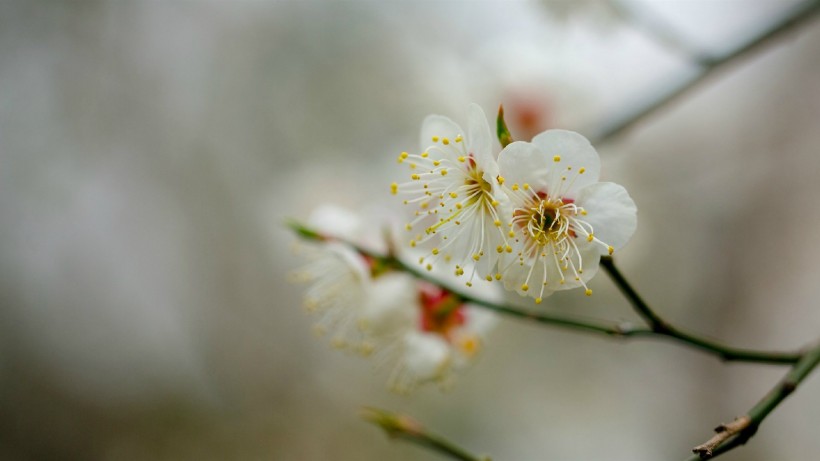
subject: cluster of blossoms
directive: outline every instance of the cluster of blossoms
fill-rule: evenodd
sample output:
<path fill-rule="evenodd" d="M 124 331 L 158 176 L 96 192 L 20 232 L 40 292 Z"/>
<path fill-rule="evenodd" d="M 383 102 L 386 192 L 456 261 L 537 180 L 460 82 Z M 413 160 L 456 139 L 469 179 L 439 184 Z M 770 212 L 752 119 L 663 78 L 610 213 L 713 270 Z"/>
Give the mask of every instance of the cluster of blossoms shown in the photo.
<path fill-rule="evenodd" d="M 410 181 L 390 184 L 392 194 L 405 194 L 404 204 L 414 206 L 413 218 L 405 227 L 412 237 L 400 245 L 370 236 L 354 215 L 327 206 L 317 211 L 308 223 L 313 232 L 311 262 L 298 274 L 301 280 L 313 282 L 306 295 L 306 308 L 320 313 L 317 331 L 332 334 L 332 344 L 366 354 L 379 353 L 396 363 L 390 382 L 396 390 L 409 390 L 424 382 L 448 383 L 453 373 L 471 362 L 495 321 L 492 312 L 470 305 L 446 286 L 461 279 L 474 292 L 471 297 L 497 302 L 503 297 L 503 287 L 539 302 L 554 291 L 582 287 L 587 295 L 593 294 L 587 283 L 598 270 L 601 255 L 611 254 L 626 244 L 636 228 L 636 206 L 622 186 L 599 181 L 600 157 L 585 137 L 571 131 L 549 130 L 535 136 L 531 142 L 510 142 L 495 156 L 494 141 L 484 112 L 476 105 L 470 105 L 467 132 L 447 117 L 432 114 L 423 121 L 420 153 L 401 152 L 397 161 L 410 167 Z M 423 281 L 402 270 L 402 266 L 419 262 L 439 284 Z"/>
<path fill-rule="evenodd" d="M 614 183 L 599 182 L 600 162 L 598 155 L 587 139 L 577 133 L 563 130 L 549 130 L 535 136 L 531 142 L 511 142 L 495 158 L 488 121 L 478 105 L 470 105 L 467 133 L 445 116 L 432 115 L 425 120 L 422 129 L 422 152 L 414 156 L 403 151 L 398 158 L 399 163 L 407 163 L 411 171 L 410 182 L 390 185 L 392 194 L 404 193 L 411 197 L 403 202 L 415 206 L 414 219 L 405 227 L 413 235 L 409 242 L 410 247 L 423 245 L 430 247 L 423 263 L 429 269 L 440 263 L 450 264 L 455 276 L 466 276 L 466 286 L 472 286 L 476 278 L 503 281 L 505 288 L 533 298 L 537 304 L 554 291 L 583 287 L 586 294 L 592 295 L 587 283 L 597 271 L 601 255 L 610 254 L 625 245 L 636 228 L 636 206 L 624 188 Z M 466 261 L 474 261 L 470 273 L 465 272 Z"/>
<path fill-rule="evenodd" d="M 312 282 L 305 296 L 305 308 L 320 315 L 314 329 L 321 335 L 329 334 L 334 347 L 356 351 L 364 355 L 379 354 L 387 362 L 395 363 L 390 379 L 391 388 L 399 392 L 410 391 L 422 383 L 433 382 L 445 385 L 451 382 L 454 372 L 467 366 L 480 350 L 486 334 L 496 322 L 494 313 L 468 305 L 456 294 L 441 286 L 417 279 L 386 262 L 383 238 L 368 235 L 355 214 L 326 205 L 314 212 L 308 224 L 316 234 L 309 245 L 302 247 L 312 261 L 295 274 L 297 281 Z M 501 294 L 495 286 L 476 287 L 486 299 L 500 300 Z M 420 256 L 410 250 L 395 256 L 403 260 L 416 259 Z M 436 274 L 445 280 L 448 274 Z"/>

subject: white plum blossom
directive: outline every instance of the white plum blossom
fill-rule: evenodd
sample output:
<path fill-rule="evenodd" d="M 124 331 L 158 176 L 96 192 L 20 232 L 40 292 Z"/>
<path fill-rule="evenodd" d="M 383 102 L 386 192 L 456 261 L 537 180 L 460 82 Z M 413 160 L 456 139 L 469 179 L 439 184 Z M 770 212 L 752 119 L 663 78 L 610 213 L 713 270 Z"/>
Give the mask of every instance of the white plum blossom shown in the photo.
<path fill-rule="evenodd" d="M 317 333 L 331 335 L 331 343 L 338 348 L 352 348 L 368 355 L 378 344 L 389 342 L 391 337 L 406 329 L 402 324 L 410 325 L 414 320 L 412 314 L 416 296 L 415 280 L 409 275 L 391 271 L 374 258 L 361 254 L 346 242 L 353 242 L 365 248 L 379 248 L 385 246 L 380 238 L 365 232 L 361 221 L 356 214 L 334 206 L 322 206 L 313 213 L 308 222 L 311 229 L 319 234 L 319 240 L 302 248 L 311 261 L 293 275 L 296 281 L 311 283 L 305 293 L 305 308 L 320 315 L 314 328 Z"/>
<path fill-rule="evenodd" d="M 499 254 L 508 249 L 500 209 L 505 199 L 497 180 L 498 168 L 493 151 L 493 139 L 485 114 L 477 104 L 470 104 L 468 112 L 468 129 L 466 134 L 460 126 L 448 118 L 440 115 L 430 115 L 423 122 L 421 133 L 422 152 L 418 154 L 401 153 L 397 161 L 409 165 L 411 181 L 401 184 L 393 183 L 390 188 L 393 194 L 400 192 L 413 196 L 403 202 L 416 206 L 415 217 L 405 228 L 414 234 L 409 243 L 411 247 L 428 242 L 432 247 L 425 258 L 419 260 L 430 270 L 440 260 L 453 265 L 454 272 L 458 277 L 466 273 L 465 267 L 472 267 L 466 278 L 466 286 L 471 286 L 476 274 L 492 280 Z"/>
<path fill-rule="evenodd" d="M 406 331 L 396 348 L 396 365 L 390 379 L 390 385 L 396 392 L 408 392 L 425 383 L 436 383 L 445 387 L 453 382 L 456 374 L 471 365 L 482 350 L 487 335 L 497 324 L 497 316 L 493 312 L 466 302 L 448 288 L 458 282 L 457 276 L 438 267 L 432 274 L 440 283 L 434 284 L 424 281 L 417 281 L 416 320 L 412 328 Z M 473 296 L 493 302 L 502 302 L 504 293 L 500 284 L 476 280 Z M 419 251 L 408 251 L 401 255 L 401 259 L 414 259 Z"/>
<path fill-rule="evenodd" d="M 597 271 L 601 255 L 610 254 L 627 243 L 637 227 L 636 206 L 624 188 L 614 183 L 599 182 L 600 161 L 597 153 L 586 138 L 575 132 L 560 130 L 548 130 L 534 137 L 532 142 L 512 142 L 499 155 L 499 179 L 509 198 L 507 214 L 510 242 L 514 249 L 500 265 L 505 287 L 522 295 L 534 297 L 537 304 L 554 291 L 584 286 L 587 295 L 592 294 L 586 283 Z"/>

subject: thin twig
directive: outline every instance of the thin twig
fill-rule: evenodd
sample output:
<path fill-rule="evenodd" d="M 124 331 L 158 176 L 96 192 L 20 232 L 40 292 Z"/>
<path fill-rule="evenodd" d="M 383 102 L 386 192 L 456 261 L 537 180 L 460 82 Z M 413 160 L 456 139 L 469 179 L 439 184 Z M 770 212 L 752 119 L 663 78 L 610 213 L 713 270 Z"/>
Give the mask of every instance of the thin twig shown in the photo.
<path fill-rule="evenodd" d="M 765 395 L 747 414 L 736 420 L 742 422 L 735 428 L 728 428 L 729 425 L 722 425 L 717 428 L 718 435 L 714 437 L 708 442 L 693 448 L 696 455 L 687 461 L 697 461 L 718 456 L 746 443 L 756 432 L 763 420 L 794 391 L 797 387 L 820 363 L 820 340 L 814 346 L 803 353 L 801 358 L 776 386 Z M 721 432 L 726 432 L 725 437 L 721 436 Z"/>
<path fill-rule="evenodd" d="M 369 422 L 382 428 L 389 437 L 407 441 L 437 452 L 459 461 L 490 461 L 489 457 L 480 457 L 472 454 L 450 441 L 426 431 L 420 423 L 406 416 L 371 407 L 362 409 L 362 418 Z"/>
<path fill-rule="evenodd" d="M 658 110 L 679 99 L 719 70 L 761 48 L 812 18 L 816 13 L 820 12 L 820 0 L 810 0 L 797 5 L 772 22 L 770 26 L 762 30 L 734 48 L 722 55 L 710 60 L 700 59 L 696 73 L 664 89 L 657 94 L 614 118 L 608 122 L 601 124 L 599 128 L 590 132 L 589 138 L 593 144 L 600 143 L 616 136 L 643 120 Z"/>
<path fill-rule="evenodd" d="M 602 257 L 601 265 L 624 295 L 630 302 L 635 310 L 647 323 L 654 333 L 676 339 L 688 345 L 711 353 L 726 361 L 739 361 L 790 364 L 796 363 L 801 357 L 801 353 L 793 353 L 758 351 L 730 347 L 682 330 L 674 326 L 662 318 L 653 310 L 649 306 L 625 278 L 615 265 L 614 260 L 610 257 Z"/>
<path fill-rule="evenodd" d="M 623 338 L 641 337 L 672 340 L 684 345 L 715 355 L 724 360 L 773 364 L 792 364 L 800 360 L 801 354 L 780 352 L 756 351 L 734 348 L 679 330 L 657 316 L 640 297 L 619 272 L 610 258 L 602 258 L 602 266 L 608 270 L 614 281 L 631 302 L 640 315 L 646 320 L 650 328 L 633 327 L 625 323 L 618 324 L 610 322 L 531 311 L 512 306 L 495 303 L 472 295 L 468 292 L 444 284 L 430 273 L 413 264 L 404 262 L 396 256 L 378 254 L 351 243 L 345 242 L 361 254 L 380 261 L 380 263 L 411 274 L 420 279 L 441 286 L 467 302 L 506 315 L 547 325 L 584 332 Z M 295 221 L 287 223 L 300 236 L 309 240 L 325 240 L 325 237 Z"/>

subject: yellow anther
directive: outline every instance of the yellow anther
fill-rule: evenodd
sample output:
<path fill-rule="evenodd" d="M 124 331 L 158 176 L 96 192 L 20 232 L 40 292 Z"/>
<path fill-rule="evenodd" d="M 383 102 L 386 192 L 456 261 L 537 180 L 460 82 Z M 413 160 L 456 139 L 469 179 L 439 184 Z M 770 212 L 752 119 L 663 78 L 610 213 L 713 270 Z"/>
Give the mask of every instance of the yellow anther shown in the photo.
<path fill-rule="evenodd" d="M 489 282 L 491 282 L 493 280 L 492 276 L 488 275 L 484 278 Z"/>
<path fill-rule="evenodd" d="M 494 222 L 494 224 L 496 227 L 500 227 L 501 225 L 501 221 L 496 219 Z"/>
<path fill-rule="evenodd" d="M 481 257 L 478 253 L 475 253 L 472 257 L 475 261 L 479 261 Z"/>
<path fill-rule="evenodd" d="M 458 143 L 463 141 L 463 139 L 462 135 L 458 134 L 454 140 L 454 141 Z"/>
<path fill-rule="evenodd" d="M 425 202 L 427 201 L 420 203 L 419 207 L 422 209 L 427 209 L 429 205 L 429 202 Z"/>
<path fill-rule="evenodd" d="M 411 248 L 412 247 L 416 247 L 416 241 L 414 240 L 410 240 L 409 244 Z"/>
<path fill-rule="evenodd" d="M 521 290 L 524 291 L 528 291 L 529 287 L 526 283 L 521 285 Z"/>
<path fill-rule="evenodd" d="M 392 182 L 390 186 L 392 195 L 396 195 L 398 190 L 398 185 L 396 182 Z"/>
<path fill-rule="evenodd" d="M 611 246 L 609 246 L 608 249 L 608 254 L 611 255 L 614 253 L 614 248 Z"/>
<path fill-rule="evenodd" d="M 455 198 L 454 199 L 458 197 L 458 194 L 454 192 L 452 192 L 449 194 L 451 198 Z"/>
<path fill-rule="evenodd" d="M 409 224 L 406 224 L 405 229 L 409 231 L 413 229 L 412 228 L 411 224 L 407 223 Z"/>
<path fill-rule="evenodd" d="M 400 156 L 398 156 L 397 159 L 397 163 L 401 163 L 405 160 Z"/>
<path fill-rule="evenodd" d="M 512 186 L 512 190 L 515 191 L 519 190 L 519 188 L 518 184 L 513 184 Z"/>
<path fill-rule="evenodd" d="M 466 282 L 466 286 L 468 287 L 472 287 L 472 283 L 470 282 Z"/>
<path fill-rule="evenodd" d="M 492 200 L 491 204 L 494 208 L 495 207 L 499 205 L 499 202 L 496 200 Z"/>
<path fill-rule="evenodd" d="M 458 210 L 462 209 L 462 204 L 460 203 L 456 203 L 456 205 L 455 205 L 457 209 L 460 209 Z"/>
<path fill-rule="evenodd" d="M 590 242 L 592 242 L 594 240 L 594 236 L 593 233 L 590 233 L 587 237 L 587 241 Z"/>
<path fill-rule="evenodd" d="M 442 139 L 442 143 L 445 145 L 449 145 L 450 142 L 448 138 L 447 139 L 446 137 Z"/>
<path fill-rule="evenodd" d="M 592 294 L 592 290 L 588 288 L 585 291 L 585 293 L 587 296 L 591 296 Z"/>
<path fill-rule="evenodd" d="M 424 257 L 420 257 L 419 260 L 419 264 L 423 264 L 424 262 Z"/>
<path fill-rule="evenodd" d="M 588 214 L 586 210 L 581 210 L 581 215 L 586 216 Z"/>
<path fill-rule="evenodd" d="M 425 151 L 426 152 L 424 152 L 419 155 L 423 158 L 427 158 L 429 155 L 429 153 Z"/>
<path fill-rule="evenodd" d="M 525 190 L 529 190 L 530 187 L 528 183 L 524 183 L 523 185 L 523 189 Z"/>
<path fill-rule="evenodd" d="M 432 136 L 432 140 L 433 142 L 437 142 L 439 141 L 439 137 L 437 136 Z"/>
<path fill-rule="evenodd" d="M 426 270 L 431 271 L 432 269 L 432 265 L 428 263 L 426 266 Z"/>
<path fill-rule="evenodd" d="M 416 174 L 412 174 L 411 177 L 411 179 L 415 180 L 419 180 L 420 179 L 420 175 Z"/>
<path fill-rule="evenodd" d="M 452 256 L 448 254 L 444 256 L 444 258 L 445 262 L 449 263 L 451 261 L 452 257 Z"/>
<path fill-rule="evenodd" d="M 561 160 L 561 159 L 560 155 L 556 155 L 553 157 L 553 161 L 556 162 L 560 162 Z"/>
<path fill-rule="evenodd" d="M 457 159 L 458 161 L 463 163 L 464 162 L 466 161 L 466 157 L 464 156 L 459 156 Z"/>
<path fill-rule="evenodd" d="M 583 167 L 579 169 L 579 174 L 582 174 L 587 170 Z"/>
<path fill-rule="evenodd" d="M 437 248 L 433 248 L 432 250 L 432 254 L 434 255 L 438 255 L 439 253 L 439 249 Z"/>
<path fill-rule="evenodd" d="M 410 165 L 409 163 L 409 167 L 410 169 L 414 169 L 418 166 L 416 164 L 412 163 Z"/>
<path fill-rule="evenodd" d="M 511 238 L 515 237 L 515 232 L 511 230 L 510 230 L 508 234 L 509 237 Z"/>
<path fill-rule="evenodd" d="M 502 253 L 504 251 L 504 247 L 502 245 L 498 245 L 500 246 L 497 246 L 496 250 L 498 253 Z"/>
<path fill-rule="evenodd" d="M 441 175 L 444 176 L 446 176 L 448 172 L 446 169 L 442 169 L 441 171 Z"/>
<path fill-rule="evenodd" d="M 540 304 L 542 302 L 542 298 L 539 297 L 535 299 L 535 303 L 538 304 Z"/>
<path fill-rule="evenodd" d="M 497 280 L 501 280 L 502 276 L 502 274 L 498 273 L 495 274 L 495 279 Z"/>
<path fill-rule="evenodd" d="M 434 166 L 439 166 L 441 162 L 438 160 L 434 160 L 433 163 Z"/>
<path fill-rule="evenodd" d="M 504 177 L 499 175 L 499 176 L 496 178 L 499 184 L 503 184 L 505 180 L 505 178 Z"/>
<path fill-rule="evenodd" d="M 409 154 L 406 152 L 401 152 L 400 156 L 402 159 L 406 159 L 407 158 Z"/>

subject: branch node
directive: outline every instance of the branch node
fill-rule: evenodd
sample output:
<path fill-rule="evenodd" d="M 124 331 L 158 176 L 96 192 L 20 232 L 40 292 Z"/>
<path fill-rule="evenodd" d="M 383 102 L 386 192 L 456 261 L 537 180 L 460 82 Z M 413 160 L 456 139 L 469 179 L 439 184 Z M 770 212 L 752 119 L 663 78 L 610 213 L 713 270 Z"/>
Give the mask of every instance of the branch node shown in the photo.
<path fill-rule="evenodd" d="M 752 422 L 751 418 L 747 415 L 735 418 L 734 422 L 721 424 L 713 430 L 717 433 L 705 443 L 697 446 L 692 449 L 693 453 L 698 454 L 701 459 L 708 459 L 712 457 L 715 449 L 724 442 L 731 437 L 737 435 L 748 428 Z"/>

